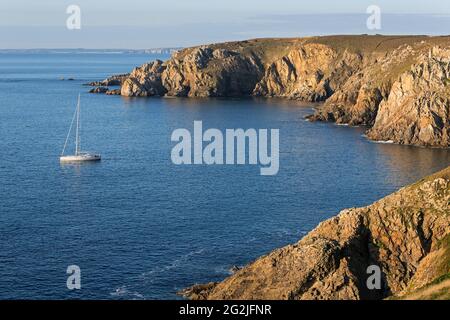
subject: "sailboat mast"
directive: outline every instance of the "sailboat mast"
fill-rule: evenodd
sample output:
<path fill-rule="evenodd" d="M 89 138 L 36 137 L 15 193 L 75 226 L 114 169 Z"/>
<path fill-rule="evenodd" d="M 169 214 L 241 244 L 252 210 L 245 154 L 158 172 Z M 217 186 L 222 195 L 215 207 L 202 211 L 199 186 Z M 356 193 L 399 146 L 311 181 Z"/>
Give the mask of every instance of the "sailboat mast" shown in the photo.
<path fill-rule="evenodd" d="M 76 162 L 93 161 L 97 161 L 101 160 L 101 156 L 99 154 L 95 154 L 81 151 L 81 104 L 80 100 L 81 96 L 79 93 L 77 103 L 75 111 L 72 117 L 72 120 L 60 158 L 60 162 Z M 76 121 L 75 144 L 75 155 L 64 156 L 65 148 L 66 150 L 67 143 L 73 131 L 73 126 Z"/>
<path fill-rule="evenodd" d="M 78 97 L 77 107 L 77 111 L 76 128 L 76 145 L 75 154 L 78 155 L 79 153 L 79 129 L 80 111 L 80 94 Z"/>

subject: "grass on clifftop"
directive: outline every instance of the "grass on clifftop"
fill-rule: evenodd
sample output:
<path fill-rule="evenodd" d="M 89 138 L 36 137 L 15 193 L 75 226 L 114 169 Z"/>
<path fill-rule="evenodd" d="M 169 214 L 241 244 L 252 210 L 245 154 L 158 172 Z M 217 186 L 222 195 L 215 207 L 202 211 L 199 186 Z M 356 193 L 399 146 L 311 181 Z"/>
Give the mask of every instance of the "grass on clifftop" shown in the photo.
<path fill-rule="evenodd" d="M 304 44 L 310 44 L 315 43 L 329 46 L 340 52 L 346 51 L 357 53 L 365 53 L 384 52 L 395 49 L 403 45 L 409 45 L 416 44 L 423 41 L 424 46 L 433 46 L 437 45 L 444 46 L 450 46 L 450 36 L 441 36 L 433 37 L 421 35 L 414 36 L 409 36 L 395 35 L 391 36 L 377 35 L 335 35 L 331 36 L 294 38 L 263 38 L 211 44 L 208 46 L 214 49 L 225 49 L 239 52 L 245 55 L 255 53 L 261 57 L 263 63 L 272 61 L 277 58 L 285 55 L 291 50 L 299 47 Z"/>

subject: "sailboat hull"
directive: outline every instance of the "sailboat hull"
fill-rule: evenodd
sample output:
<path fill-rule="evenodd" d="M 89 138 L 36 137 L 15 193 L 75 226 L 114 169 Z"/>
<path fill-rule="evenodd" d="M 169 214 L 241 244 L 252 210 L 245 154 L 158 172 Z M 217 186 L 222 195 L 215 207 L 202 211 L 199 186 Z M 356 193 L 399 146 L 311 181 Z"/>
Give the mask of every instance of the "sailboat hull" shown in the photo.
<path fill-rule="evenodd" d="M 60 158 L 60 162 L 80 162 L 95 161 L 99 161 L 101 160 L 101 156 L 96 154 L 83 154 L 81 155 L 75 155 L 61 156 Z"/>

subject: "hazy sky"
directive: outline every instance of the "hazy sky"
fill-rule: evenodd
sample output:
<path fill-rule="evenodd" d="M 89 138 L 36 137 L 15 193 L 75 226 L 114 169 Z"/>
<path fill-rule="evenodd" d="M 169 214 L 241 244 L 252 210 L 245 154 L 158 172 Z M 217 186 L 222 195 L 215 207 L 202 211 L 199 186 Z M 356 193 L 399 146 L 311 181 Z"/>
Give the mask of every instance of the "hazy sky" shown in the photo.
<path fill-rule="evenodd" d="M 443 34 L 450 33 L 450 0 L 315 0 L 220 0 L 146 0 L 70 0 L 0 0 L 0 48 L 145 48 L 175 46 L 186 46 L 204 43 L 260 37 L 283 37 L 328 34 L 348 34 L 371 33 L 396 34 Z M 367 29 L 366 24 L 367 17 L 366 10 L 369 5 L 378 5 L 382 11 L 382 29 L 375 32 Z M 81 30 L 67 30 L 66 25 L 67 17 L 66 8 L 73 3 L 81 8 Z"/>

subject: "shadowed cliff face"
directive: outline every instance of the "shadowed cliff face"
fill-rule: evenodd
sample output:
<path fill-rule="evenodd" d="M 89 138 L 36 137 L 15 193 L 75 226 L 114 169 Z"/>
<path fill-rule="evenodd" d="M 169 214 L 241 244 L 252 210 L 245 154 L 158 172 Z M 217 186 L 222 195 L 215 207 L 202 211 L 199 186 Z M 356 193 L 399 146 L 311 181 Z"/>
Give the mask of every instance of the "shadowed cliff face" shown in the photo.
<path fill-rule="evenodd" d="M 393 296 L 398 297 L 417 296 L 423 287 L 430 291 L 430 284 L 442 287 L 439 281 L 447 279 L 450 275 L 450 167 L 443 171 L 405 188 L 367 207 L 342 211 L 339 215 L 322 223 L 297 243 L 274 251 L 243 268 L 222 282 L 194 286 L 180 293 L 191 299 L 379 299 Z M 366 271 L 369 265 L 378 265 L 382 272 L 382 290 L 369 290 L 366 284 L 369 275 Z M 444 290 L 450 287 L 445 283 Z"/>
<path fill-rule="evenodd" d="M 292 39 L 260 39 L 203 46 L 181 50 L 166 62 L 155 61 L 136 68 L 131 74 L 111 79 L 115 84 L 119 79 L 122 86 L 119 94 L 126 96 L 234 97 L 245 96 L 280 97 L 311 102 L 325 102 L 309 119 L 313 121 L 333 121 L 341 124 L 360 125 L 373 127 L 368 133 L 369 138 L 375 140 L 389 140 L 396 143 L 427 146 L 446 147 L 450 145 L 449 95 L 450 91 L 450 37 L 398 36 L 335 36 Z M 107 79 L 99 84 L 110 83 Z M 119 92 L 106 91 L 111 95 Z"/>

